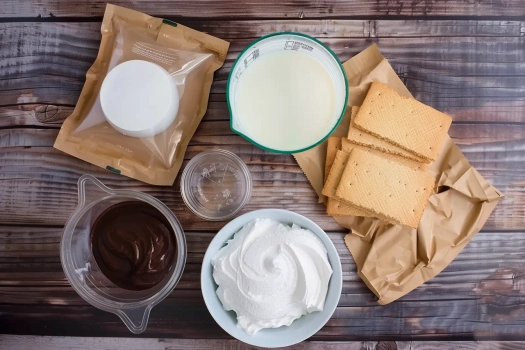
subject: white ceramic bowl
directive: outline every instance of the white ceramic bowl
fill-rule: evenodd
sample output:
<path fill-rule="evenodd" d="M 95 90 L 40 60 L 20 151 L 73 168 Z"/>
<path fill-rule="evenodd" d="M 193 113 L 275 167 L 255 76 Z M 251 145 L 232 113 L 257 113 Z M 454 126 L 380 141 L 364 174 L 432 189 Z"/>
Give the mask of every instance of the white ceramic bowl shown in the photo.
<path fill-rule="evenodd" d="M 278 209 L 263 209 L 247 213 L 231 221 L 220 230 L 209 245 L 204 257 L 201 273 L 201 287 L 205 303 L 215 321 L 230 335 L 248 344 L 263 347 L 281 347 L 296 344 L 310 337 L 322 328 L 331 317 L 337 306 L 342 288 L 342 272 L 340 260 L 335 247 L 327 235 L 317 224 L 305 217 L 294 212 Z M 263 329 L 251 336 L 238 326 L 235 311 L 225 311 L 216 293 L 217 286 L 212 276 L 213 270 L 211 259 L 224 244 L 247 223 L 256 218 L 270 218 L 286 224 L 294 223 L 306 229 L 310 230 L 320 238 L 327 249 L 329 261 L 333 270 L 323 311 L 307 314 L 296 320 L 289 326 L 283 326 L 279 328 Z"/>

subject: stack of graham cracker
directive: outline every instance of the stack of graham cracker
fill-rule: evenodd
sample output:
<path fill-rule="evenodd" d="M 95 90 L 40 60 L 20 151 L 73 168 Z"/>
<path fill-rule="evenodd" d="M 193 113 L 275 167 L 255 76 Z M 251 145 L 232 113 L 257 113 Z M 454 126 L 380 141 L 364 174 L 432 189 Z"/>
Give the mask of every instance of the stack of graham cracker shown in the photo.
<path fill-rule="evenodd" d="M 403 97 L 384 84 L 373 82 L 361 107 L 353 107 L 348 135 L 348 138 L 330 137 L 328 143 L 325 170 L 325 181 L 322 193 L 327 197 L 327 213 L 332 216 L 355 216 L 376 217 L 393 224 L 400 224 L 417 228 L 426 205 L 434 187 L 434 178 L 426 173 L 428 164 L 436 160 L 451 123 L 450 117 L 412 98 Z"/>

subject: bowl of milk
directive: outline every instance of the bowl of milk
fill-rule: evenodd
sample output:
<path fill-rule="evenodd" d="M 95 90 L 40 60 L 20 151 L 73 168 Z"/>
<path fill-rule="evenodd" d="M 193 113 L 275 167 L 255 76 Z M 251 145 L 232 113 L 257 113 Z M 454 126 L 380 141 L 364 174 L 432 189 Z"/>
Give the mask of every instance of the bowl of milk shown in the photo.
<path fill-rule="evenodd" d="M 281 32 L 265 36 L 251 43 L 239 56 L 232 67 L 227 83 L 227 98 L 230 115 L 230 125 L 232 130 L 260 148 L 277 153 L 298 153 L 314 147 L 325 140 L 337 127 L 345 112 L 348 98 L 348 85 L 344 70 L 337 56 L 326 46 L 316 39 L 305 34 L 292 32 Z"/>

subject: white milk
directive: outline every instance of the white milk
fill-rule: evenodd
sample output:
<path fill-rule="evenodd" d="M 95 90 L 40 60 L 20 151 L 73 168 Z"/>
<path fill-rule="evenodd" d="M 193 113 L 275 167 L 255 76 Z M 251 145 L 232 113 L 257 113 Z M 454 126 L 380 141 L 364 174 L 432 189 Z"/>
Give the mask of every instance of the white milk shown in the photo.
<path fill-rule="evenodd" d="M 246 131 L 246 135 L 261 145 L 269 148 L 281 150 L 297 150 L 310 146 L 318 141 L 331 130 L 339 116 L 334 116 L 335 95 L 334 84 L 325 68 L 317 61 L 309 55 L 296 51 L 279 51 L 260 56 L 247 69 L 240 77 L 236 90 L 235 105 L 239 122 Z"/>

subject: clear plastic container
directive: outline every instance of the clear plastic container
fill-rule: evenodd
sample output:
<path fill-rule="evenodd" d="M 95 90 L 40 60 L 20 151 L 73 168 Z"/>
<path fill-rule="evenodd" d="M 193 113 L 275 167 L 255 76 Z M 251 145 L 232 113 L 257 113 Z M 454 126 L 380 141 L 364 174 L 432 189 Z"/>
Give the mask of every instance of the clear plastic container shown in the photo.
<path fill-rule="evenodd" d="M 217 149 L 203 152 L 192 158 L 185 168 L 181 176 L 181 194 L 185 203 L 191 211 L 200 217 L 209 220 L 225 220 L 232 217 L 241 210 L 251 197 L 252 182 L 249 170 L 243 161 L 237 156 L 229 151 Z"/>
<path fill-rule="evenodd" d="M 78 182 L 78 206 L 66 223 L 61 243 L 61 261 L 63 269 L 70 283 L 75 290 L 85 301 L 102 310 L 113 313 L 119 316 L 131 332 L 138 334 L 143 332 L 146 328 L 151 309 L 162 300 L 174 289 L 182 274 L 185 264 L 187 252 L 184 233 L 175 215 L 159 200 L 149 195 L 140 192 L 127 190 L 112 190 L 105 186 L 101 182 L 91 175 L 83 175 Z M 151 205 L 162 213 L 172 226 L 177 244 L 177 250 L 173 263 L 164 279 L 153 287 L 145 290 L 135 291 L 120 288 L 110 281 L 100 270 L 93 256 L 91 249 L 91 227 L 99 215 L 111 206 L 125 201 L 142 201 Z"/>
<path fill-rule="evenodd" d="M 348 86 L 345 72 L 338 58 L 328 47 L 318 40 L 305 34 L 292 32 L 281 32 L 268 35 L 254 41 L 243 50 L 234 63 L 230 72 L 227 85 L 227 100 L 230 113 L 230 125 L 232 130 L 258 147 L 268 151 L 279 153 L 298 153 L 314 147 L 323 141 L 337 128 L 345 113 L 348 99 Z M 236 91 L 239 80 L 244 71 L 249 69 L 250 65 L 259 58 L 271 52 L 294 50 L 308 55 L 315 59 L 324 67 L 334 84 L 335 98 L 335 106 L 331 120 L 331 124 L 324 135 L 314 142 L 297 149 L 289 150 L 277 149 L 260 144 L 255 135 L 251 135 L 243 125 L 236 109 Z M 276 124 L 275 128 L 280 127 Z M 289 132 L 294 130 L 285 130 Z"/>

